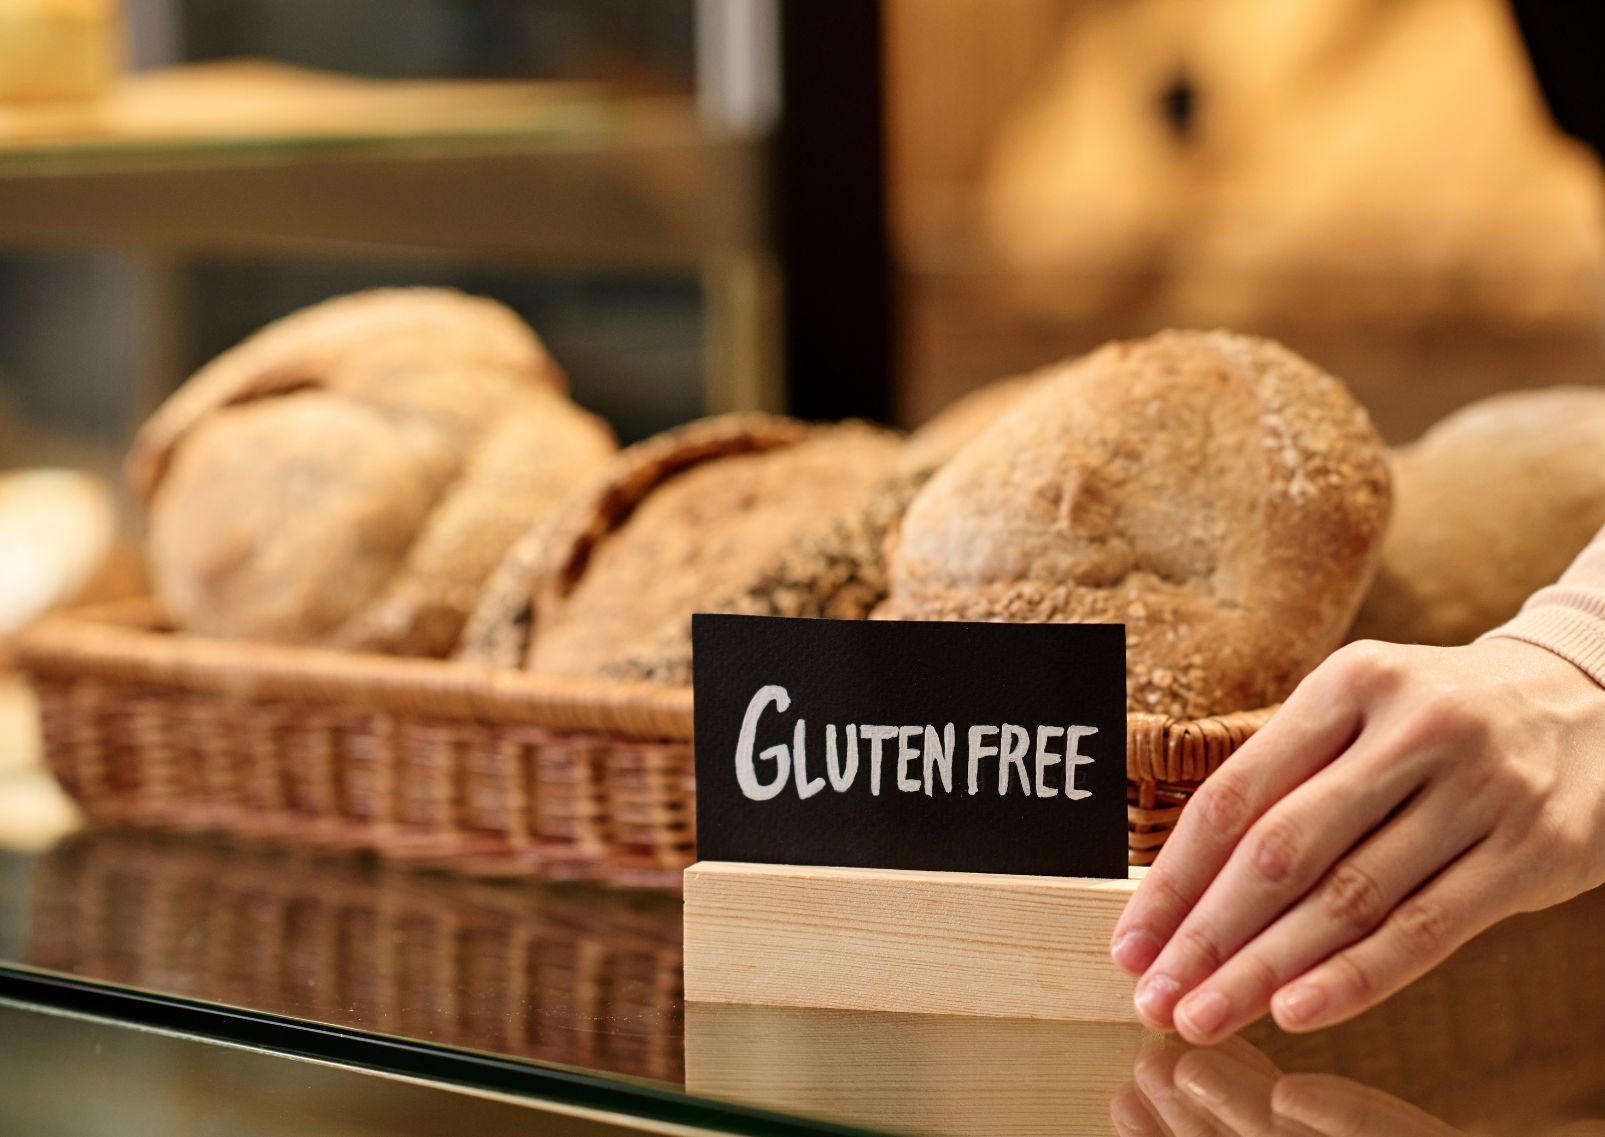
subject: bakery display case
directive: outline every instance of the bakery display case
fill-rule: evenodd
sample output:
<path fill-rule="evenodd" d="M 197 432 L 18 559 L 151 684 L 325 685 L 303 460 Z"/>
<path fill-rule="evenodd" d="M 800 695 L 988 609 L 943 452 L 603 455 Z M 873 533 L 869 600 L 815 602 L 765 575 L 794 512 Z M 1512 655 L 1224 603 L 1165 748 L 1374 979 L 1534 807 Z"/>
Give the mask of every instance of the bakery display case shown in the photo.
<path fill-rule="evenodd" d="M 92 1132 L 116 1116 L 83 1085 L 139 1099 L 130 1127 L 160 1133 L 201 1115 L 244 1132 L 430 1132 L 467 1125 L 561 1133 L 1366 1133 L 1569 1135 L 1605 1124 L 1605 971 L 1593 949 L 1605 891 L 1499 922 L 1393 998 L 1342 1024 L 1295 1035 L 1263 1017 L 1225 1047 L 1197 1050 L 1137 1026 L 1130 985 L 1060 891 L 1063 934 L 1037 935 L 992 855 L 1037 823 L 1006 790 L 1014 762 L 1024 797 L 1081 802 L 1071 767 L 1098 763 L 1099 848 L 1106 924 L 1198 827 L 1195 803 L 1273 746 L 1306 680 L 1362 663 L 1357 637 L 1448 649 L 1499 627 L 1571 565 L 1605 521 L 1605 173 L 1584 145 L 1528 3 L 1320 0 L 1292 7 L 1168 0 L 896 0 L 838 5 L 773 0 L 0 0 L 0 1067 L 22 1072 L 0 1120 Z M 734 877 L 685 871 L 737 812 L 761 840 L 820 815 L 758 813 L 765 794 L 847 793 L 863 744 L 865 776 L 831 860 L 789 859 L 831 873 L 919 872 L 923 909 L 869 901 L 864 925 L 802 875 L 777 892 L 722 893 L 742 978 L 771 1005 L 701 1002 L 682 894 Z M 917 688 L 945 705 L 907 718 L 782 704 L 781 680 L 730 701 L 690 625 L 694 614 L 847 636 L 803 661 L 868 703 Z M 831 653 L 865 649 L 874 621 L 949 621 L 956 645 L 983 623 L 1062 638 L 1103 632 L 1107 651 L 1036 667 L 1053 714 L 1032 732 L 1010 708 L 1031 652 L 904 651 L 852 668 Z M 913 940 L 944 978 L 976 961 L 1019 980 L 1018 1003 L 975 981 L 953 1015 L 890 999 L 852 1012 L 787 980 L 853 958 L 860 988 L 909 991 Z M 1029 939 L 1076 950 L 1119 1021 L 1052 1021 L 1042 994 L 1080 981 L 1009 953 Z M 745 706 L 734 772 L 779 771 L 720 815 L 705 713 Z M 974 857 L 882 865 L 905 825 Z M 1007 914 L 994 925 L 955 917 L 954 863 Z M 1459 705 L 1396 733 L 1432 747 L 1472 736 Z M 967 804 L 983 760 L 999 769 L 990 847 Z M 1040 823 L 1053 870 L 1074 854 L 1056 815 Z M 762 939 L 791 919 L 818 949 Z M 1109 696 L 1097 719 L 1073 715 L 1094 686 Z"/>
<path fill-rule="evenodd" d="M 774 118 L 774 23 L 762 4 L 470 4 L 406 3 L 404 13 L 365 3 L 315 14 L 265 0 L 261 4 L 92 3 L 124 62 L 85 98 L 13 98 L 0 105 L 0 278 L 14 320 L 0 345 L 6 381 L 6 462 L 77 460 L 109 473 L 131 430 L 183 375 L 247 329 L 302 303 L 368 284 L 453 283 L 503 296 L 533 316 L 561 345 L 586 399 L 634 435 L 712 410 L 780 405 L 778 270 L 772 242 L 765 156 Z M 92 342 L 63 349 L 70 326 L 95 326 Z M 19 24 L 32 8 L 46 22 L 52 5 L 16 4 Z M 392 36 L 372 36 L 389 18 Z"/>

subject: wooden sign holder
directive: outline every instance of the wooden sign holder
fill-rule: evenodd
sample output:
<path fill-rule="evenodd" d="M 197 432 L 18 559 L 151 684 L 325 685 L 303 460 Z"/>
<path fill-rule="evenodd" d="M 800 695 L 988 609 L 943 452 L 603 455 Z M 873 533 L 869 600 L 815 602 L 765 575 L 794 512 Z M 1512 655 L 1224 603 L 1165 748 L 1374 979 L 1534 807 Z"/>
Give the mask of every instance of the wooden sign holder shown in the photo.
<path fill-rule="evenodd" d="M 687 1001 L 1108 1022 L 1134 1022 L 1133 980 L 1115 967 L 1107 952 L 1114 925 L 1143 870 L 1134 869 L 1126 880 L 796 866 L 704 861 L 687 868 L 684 880 L 685 989 Z"/>

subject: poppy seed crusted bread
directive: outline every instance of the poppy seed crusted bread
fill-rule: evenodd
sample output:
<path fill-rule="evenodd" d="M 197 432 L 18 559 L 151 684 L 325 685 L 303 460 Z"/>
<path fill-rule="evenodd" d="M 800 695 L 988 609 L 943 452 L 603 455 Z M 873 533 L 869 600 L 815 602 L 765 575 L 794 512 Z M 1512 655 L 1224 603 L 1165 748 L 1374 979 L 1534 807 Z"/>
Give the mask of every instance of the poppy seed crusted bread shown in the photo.
<path fill-rule="evenodd" d="M 1112 344 L 1063 366 L 940 469 L 909 506 L 890 553 L 890 595 L 876 615 L 882 618 L 1124 623 L 1127 627 L 1128 702 L 1131 709 L 1194 718 L 1274 703 L 1341 641 L 1374 570 L 1391 501 L 1384 449 L 1366 415 L 1338 381 L 1274 342 L 1229 333 L 1172 331 L 1141 341 Z"/>

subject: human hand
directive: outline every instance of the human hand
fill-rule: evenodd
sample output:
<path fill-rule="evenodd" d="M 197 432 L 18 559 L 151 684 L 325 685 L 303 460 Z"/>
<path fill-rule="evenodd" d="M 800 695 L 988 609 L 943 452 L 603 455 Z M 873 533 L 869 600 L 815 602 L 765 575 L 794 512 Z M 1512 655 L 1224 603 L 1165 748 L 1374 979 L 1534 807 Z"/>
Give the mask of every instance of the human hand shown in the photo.
<path fill-rule="evenodd" d="M 1200 788 L 1116 926 L 1111 951 L 1118 966 L 1142 977 L 1135 992 L 1139 1018 L 1202 1045 L 1221 1039 L 1270 1011 L 1283 1030 L 1314 1030 L 1355 1016 L 1434 967 L 1465 941 L 1507 915 L 1553 905 L 1605 882 L 1605 692 L 1584 673 L 1546 649 L 1498 637 L 1455 649 L 1357 643 L 1338 651 L 1303 682 L 1273 719 Z"/>
<path fill-rule="evenodd" d="M 1133 1083 L 1117 1094 L 1111 1106 L 1111 1119 L 1120 1137 L 1377 1137 L 1462 1137 L 1462 1132 L 1417 1108 L 1374 1088 L 1334 1075 L 1282 1074 L 1267 1058 L 1239 1038 L 1220 1046 L 1195 1050 L 1173 1041 L 1145 1047 L 1136 1060 Z"/>

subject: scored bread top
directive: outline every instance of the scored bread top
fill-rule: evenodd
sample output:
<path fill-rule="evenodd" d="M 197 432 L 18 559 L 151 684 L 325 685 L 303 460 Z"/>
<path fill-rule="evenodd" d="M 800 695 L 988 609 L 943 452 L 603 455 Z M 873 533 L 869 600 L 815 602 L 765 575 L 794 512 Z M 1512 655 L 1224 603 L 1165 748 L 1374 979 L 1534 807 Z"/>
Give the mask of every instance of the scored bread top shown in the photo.
<path fill-rule="evenodd" d="M 890 556 L 890 596 L 876 616 L 892 618 L 1125 623 L 1126 627 L 1130 709 L 1193 717 L 1263 706 L 1285 697 L 1297 680 L 1340 642 L 1374 569 L 1391 500 L 1383 447 L 1367 417 L 1338 381 L 1274 342 L 1223 332 L 1167 332 L 1142 341 L 1111 344 L 1061 368 L 943 467 L 916 497 L 900 525 Z"/>
<path fill-rule="evenodd" d="M 448 289 L 419 287 L 369 290 L 324 301 L 271 322 L 203 367 L 157 410 L 136 435 L 126 465 L 127 480 L 137 500 L 148 507 L 180 439 L 212 411 L 246 401 L 307 388 L 339 388 L 343 367 L 361 362 L 377 350 L 410 355 L 414 359 L 509 374 L 560 392 L 567 389 L 566 379 L 533 331 L 512 311 L 492 300 Z"/>
<path fill-rule="evenodd" d="M 524 666 L 530 651 L 536 594 L 546 589 L 560 596 L 583 569 L 594 545 L 625 520 L 645 496 L 662 481 L 691 466 L 731 454 L 755 452 L 792 444 L 808 435 L 807 425 L 785 417 L 760 413 L 736 412 L 693 421 L 637 442 L 618 453 L 602 471 L 573 493 L 561 512 L 530 525 L 490 575 L 466 626 L 456 655 L 466 661 L 499 666 Z"/>
<path fill-rule="evenodd" d="M 901 445 L 893 433 L 861 424 L 815 427 L 771 416 L 740 415 L 704 421 L 649 441 L 638 453 L 621 456 L 617 476 L 593 495 L 594 507 L 571 515 L 567 531 L 558 536 L 535 590 L 534 631 L 528 666 L 545 673 L 599 676 L 621 661 L 651 654 L 698 610 L 706 610 L 776 566 L 802 534 L 826 529 L 869 488 L 892 471 Z"/>

